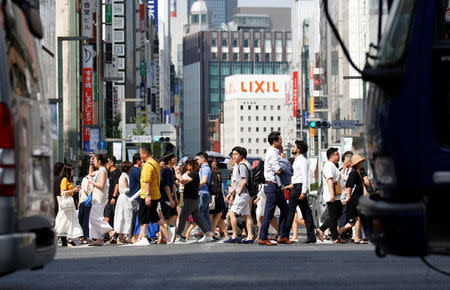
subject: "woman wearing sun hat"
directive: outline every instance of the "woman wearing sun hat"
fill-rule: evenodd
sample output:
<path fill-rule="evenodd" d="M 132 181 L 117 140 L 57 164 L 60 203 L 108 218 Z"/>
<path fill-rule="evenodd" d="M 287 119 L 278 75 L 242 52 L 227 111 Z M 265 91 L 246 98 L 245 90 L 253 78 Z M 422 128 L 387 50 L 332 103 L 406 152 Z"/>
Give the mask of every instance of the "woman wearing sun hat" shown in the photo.
<path fill-rule="evenodd" d="M 355 225 L 359 218 L 357 208 L 359 198 L 363 195 L 364 191 L 364 180 L 361 172 L 365 159 L 361 156 L 356 154 L 351 157 L 351 165 L 353 169 L 350 173 L 347 180 L 345 187 L 347 198 L 343 202 L 344 205 L 347 205 L 346 220 L 346 224 L 338 230 L 339 235 L 340 235 Z M 359 229 L 356 229 L 356 231 L 354 239 L 354 243 L 368 243 L 362 240 L 360 236 Z M 365 174 L 365 171 L 362 172 Z"/>

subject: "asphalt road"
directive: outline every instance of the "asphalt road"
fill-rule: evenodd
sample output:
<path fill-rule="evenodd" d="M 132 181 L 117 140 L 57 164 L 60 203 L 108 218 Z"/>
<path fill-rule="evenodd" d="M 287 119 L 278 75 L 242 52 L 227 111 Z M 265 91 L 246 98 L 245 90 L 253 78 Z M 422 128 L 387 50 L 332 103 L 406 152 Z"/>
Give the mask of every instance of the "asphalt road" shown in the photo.
<path fill-rule="evenodd" d="M 173 245 L 152 245 L 145 247 L 115 246 L 93 247 L 59 248 L 54 261 L 42 270 L 36 271 L 22 271 L 0 278 L 0 289 L 7 289 L 170 289 L 303 289 L 308 288 L 325 289 L 450 289 L 450 278 L 430 270 L 417 258 L 386 257 L 382 259 L 375 256 L 373 246 L 352 244 L 340 245 L 323 244 L 307 245 L 298 243 L 291 245 L 280 245 L 273 247 L 250 245 L 208 243 L 207 244 Z M 450 271 L 450 257 L 437 257 L 429 257 L 430 262 L 445 270 Z"/>

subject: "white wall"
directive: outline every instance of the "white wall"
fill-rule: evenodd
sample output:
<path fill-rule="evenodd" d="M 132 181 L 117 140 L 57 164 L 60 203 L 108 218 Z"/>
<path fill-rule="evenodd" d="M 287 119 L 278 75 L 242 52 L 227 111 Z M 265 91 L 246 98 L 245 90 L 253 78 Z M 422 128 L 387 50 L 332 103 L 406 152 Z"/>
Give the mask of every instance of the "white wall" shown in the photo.
<path fill-rule="evenodd" d="M 246 148 L 249 156 L 258 156 L 264 158 L 265 151 L 269 148 L 267 137 L 271 131 L 280 131 L 284 140 L 283 144 L 293 143 L 295 139 L 295 121 L 290 117 L 292 108 L 286 103 L 286 95 L 288 92 L 289 75 L 235 75 L 226 77 L 225 84 L 224 121 L 221 139 L 221 153 L 227 155 L 234 146 L 241 146 Z M 264 94 L 259 90 L 256 92 L 255 80 L 260 84 L 263 80 Z M 278 92 L 272 92 L 273 81 Z M 269 81 L 271 92 L 267 92 L 267 84 Z M 250 92 L 250 82 L 254 81 L 252 87 L 253 92 Z M 242 92 L 242 84 L 244 88 L 248 92 Z"/>

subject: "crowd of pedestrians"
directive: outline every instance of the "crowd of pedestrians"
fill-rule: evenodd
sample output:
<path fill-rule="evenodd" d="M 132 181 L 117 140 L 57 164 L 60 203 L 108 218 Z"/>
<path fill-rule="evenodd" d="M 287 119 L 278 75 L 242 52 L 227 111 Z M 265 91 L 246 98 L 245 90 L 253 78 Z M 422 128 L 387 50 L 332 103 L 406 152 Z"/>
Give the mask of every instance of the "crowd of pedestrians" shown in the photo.
<path fill-rule="evenodd" d="M 111 244 L 144 246 L 153 243 L 165 244 L 172 243 L 178 244 L 219 240 L 224 243 L 258 244 L 263 245 L 291 244 L 298 241 L 298 227 L 302 224 L 306 229 L 307 237 L 305 243 L 323 242 L 328 239 L 334 243 L 344 243 L 350 240 L 356 243 L 367 243 L 360 234 L 362 229 L 357 210 L 358 199 L 371 187 L 363 166 L 365 159 L 349 151 L 342 155 L 342 167 L 338 168 L 340 157 L 337 147 L 328 149 L 326 162 L 321 173 L 323 188 L 322 197 L 327 206 L 327 219 L 322 225 L 315 225 L 309 201 L 309 165 L 305 156 L 308 150 L 306 142 L 297 140 L 292 150 L 293 159 L 287 160 L 283 154 L 282 137 L 279 132 L 271 132 L 268 137 L 269 146 L 263 162 L 250 164 L 247 159 L 247 150 L 240 146 L 233 147 L 230 154 L 231 184 L 228 191 L 224 193 L 222 176 L 215 159 L 202 152 L 177 164 L 176 156 L 172 152 L 159 159 L 153 158 L 150 146 L 142 145 L 133 157 L 133 163 L 126 161 L 117 166 L 114 156 L 93 155 L 90 159 L 89 171 L 78 186 L 73 184 L 74 167 L 60 163 L 55 164 L 55 194 L 58 214 L 55 219 L 55 230 L 63 246 L 76 246 L 82 244 L 93 246 Z M 256 179 L 258 169 L 262 178 Z M 192 234 L 197 227 L 197 234 Z"/>

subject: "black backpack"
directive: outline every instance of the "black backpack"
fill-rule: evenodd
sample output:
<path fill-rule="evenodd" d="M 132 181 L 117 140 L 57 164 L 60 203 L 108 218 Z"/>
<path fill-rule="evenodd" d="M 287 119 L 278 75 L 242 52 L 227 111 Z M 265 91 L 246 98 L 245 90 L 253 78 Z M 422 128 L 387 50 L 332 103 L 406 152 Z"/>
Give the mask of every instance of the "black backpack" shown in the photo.
<path fill-rule="evenodd" d="M 244 165 L 247 169 L 249 173 L 249 179 L 246 185 L 250 195 L 252 197 L 256 196 L 258 193 L 258 185 L 254 180 L 253 172 L 244 162 Z"/>
<path fill-rule="evenodd" d="M 253 179 L 254 183 L 259 184 L 263 184 L 265 183 L 264 170 L 264 161 L 259 161 L 258 165 L 254 168 L 252 170 Z"/>
<path fill-rule="evenodd" d="M 208 186 L 210 194 L 212 195 L 216 195 L 222 193 L 222 185 L 217 174 L 213 169 L 211 172 L 211 180 Z"/>

